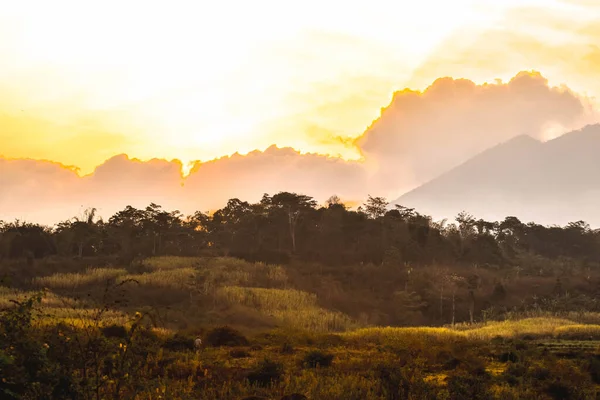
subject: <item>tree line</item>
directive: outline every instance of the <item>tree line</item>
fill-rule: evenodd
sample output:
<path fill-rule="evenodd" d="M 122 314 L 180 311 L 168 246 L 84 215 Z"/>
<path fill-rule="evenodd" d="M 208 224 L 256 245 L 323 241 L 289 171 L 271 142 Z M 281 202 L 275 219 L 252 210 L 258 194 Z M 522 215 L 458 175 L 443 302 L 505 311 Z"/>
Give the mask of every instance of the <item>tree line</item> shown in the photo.
<path fill-rule="evenodd" d="M 200 212 L 185 216 L 178 211 L 168 211 L 153 202 L 143 210 L 129 206 L 113 215 L 106 221 L 96 217 L 96 209 L 89 209 L 82 216 L 58 223 L 51 227 L 23 221 L 0 222 L 0 257 L 32 259 L 55 255 L 77 257 L 117 255 L 125 260 L 154 255 L 229 255 L 249 260 L 283 264 L 295 260 L 333 265 L 369 263 L 374 264 L 457 264 L 505 266 L 519 263 L 518 255 L 524 253 L 551 259 L 576 259 L 584 265 L 596 264 L 600 257 L 600 231 L 591 229 L 585 222 L 579 221 L 563 226 L 545 226 L 535 223 L 525 223 L 512 215 L 501 221 L 485 221 L 462 211 L 454 221 L 437 221 L 412 209 L 399 205 L 390 206 L 384 198 L 369 196 L 367 201 L 356 210 L 351 210 L 334 195 L 322 207 L 310 196 L 287 192 L 281 192 L 271 196 L 266 193 L 258 203 L 251 203 L 235 198 L 228 201 L 226 206 L 211 214 Z"/>

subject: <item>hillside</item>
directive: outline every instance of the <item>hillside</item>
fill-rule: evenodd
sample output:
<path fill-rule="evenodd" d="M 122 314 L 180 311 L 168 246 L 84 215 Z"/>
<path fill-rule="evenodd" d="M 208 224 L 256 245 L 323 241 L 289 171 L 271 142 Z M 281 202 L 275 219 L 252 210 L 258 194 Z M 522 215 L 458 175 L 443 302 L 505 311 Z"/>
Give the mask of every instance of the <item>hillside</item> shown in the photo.
<path fill-rule="evenodd" d="M 600 159 L 596 156 L 600 148 L 600 125 L 590 125 L 578 131 L 574 131 L 544 143 L 525 135 L 518 136 L 483 152 L 457 167 L 400 197 L 391 203 L 417 208 L 437 218 L 454 218 L 462 209 L 484 219 L 495 220 L 507 215 L 517 215 L 524 220 L 548 224 L 563 224 L 582 219 L 594 226 L 600 226 L 600 211 L 597 206 L 600 199 L 600 181 L 597 176 L 600 166 Z"/>

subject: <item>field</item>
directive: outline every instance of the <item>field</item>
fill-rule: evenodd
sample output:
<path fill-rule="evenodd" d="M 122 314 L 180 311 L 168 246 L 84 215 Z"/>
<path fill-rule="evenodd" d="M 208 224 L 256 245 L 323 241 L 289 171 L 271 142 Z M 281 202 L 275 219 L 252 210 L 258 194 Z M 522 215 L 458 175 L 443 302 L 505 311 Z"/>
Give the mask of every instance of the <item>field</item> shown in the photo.
<path fill-rule="evenodd" d="M 29 279 L 13 279 L 19 284 L 0 286 L 0 306 L 2 313 L 0 369 L 6 373 L 0 385 L 0 398 L 46 398 L 239 399 L 250 397 L 277 399 L 293 394 L 311 399 L 593 399 L 600 393 L 600 315 L 593 313 L 523 313 L 504 320 L 425 327 L 382 327 L 333 307 L 322 292 L 311 292 L 308 285 L 299 284 L 309 272 L 281 266 L 247 262 L 231 258 L 156 257 L 123 267 L 106 265 L 37 274 Z M 193 347 L 196 336 L 203 337 L 202 349 Z"/>

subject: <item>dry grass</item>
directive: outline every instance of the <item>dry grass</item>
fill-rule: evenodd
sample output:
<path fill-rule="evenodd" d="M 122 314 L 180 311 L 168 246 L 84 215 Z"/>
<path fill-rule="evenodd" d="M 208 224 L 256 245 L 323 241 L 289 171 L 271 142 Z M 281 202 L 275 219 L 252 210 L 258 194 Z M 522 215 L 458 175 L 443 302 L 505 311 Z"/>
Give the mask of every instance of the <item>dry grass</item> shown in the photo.
<path fill-rule="evenodd" d="M 239 304 L 256 310 L 265 315 L 274 317 L 286 326 L 318 332 L 335 332 L 344 331 L 356 327 L 356 323 L 343 313 L 326 310 L 317 305 L 317 295 L 292 289 L 273 289 L 227 286 L 219 289 L 216 297 L 228 304 Z"/>
<path fill-rule="evenodd" d="M 144 286 L 151 286 L 171 288 L 180 289 L 184 289 L 194 282 L 195 278 L 195 269 L 187 267 L 189 268 L 184 268 L 165 270 L 157 270 L 149 273 L 137 274 L 129 274 L 121 276 L 118 281 L 121 282 L 128 280 L 133 280 Z"/>
<path fill-rule="evenodd" d="M 570 325 L 557 327 L 554 332 L 554 336 L 559 339 L 600 339 L 600 325 L 594 325 L 576 324 L 574 325 Z"/>
<path fill-rule="evenodd" d="M 0 287 L 0 309 L 12 306 L 15 304 L 10 300 L 22 301 L 37 294 L 37 292 L 31 291 L 24 291 L 16 290 L 4 287 Z M 80 306 L 79 302 L 71 298 L 58 295 L 51 292 L 46 292 L 42 299 L 41 304 L 42 308 L 51 308 L 74 307 Z"/>
<path fill-rule="evenodd" d="M 198 257 L 191 257 L 169 256 L 163 256 L 159 257 L 152 257 L 144 260 L 143 263 L 144 266 L 154 271 L 159 270 L 169 270 L 176 269 L 189 268 L 193 267 L 199 263 L 202 259 Z"/>
<path fill-rule="evenodd" d="M 73 289 L 94 284 L 101 284 L 116 278 L 127 273 L 126 269 L 104 268 L 89 268 L 83 273 L 59 273 L 44 277 L 37 277 L 33 279 L 33 285 L 37 287 L 43 287 L 53 289 Z"/>
<path fill-rule="evenodd" d="M 225 257 L 216 258 L 204 260 L 198 268 L 198 278 L 203 290 L 204 294 L 215 294 L 222 286 L 256 286 L 265 287 L 286 288 L 288 281 L 288 276 L 285 268 L 275 265 L 267 265 L 261 262 L 253 263 L 238 259 Z"/>
<path fill-rule="evenodd" d="M 468 330 L 462 331 L 468 338 L 486 340 L 499 336 L 504 338 L 511 337 L 516 337 L 528 335 L 536 337 L 541 336 L 552 336 L 557 328 L 573 325 L 573 321 L 559 318 L 527 318 L 522 320 L 508 321 L 490 322 L 483 326 Z"/>
<path fill-rule="evenodd" d="M 446 328 L 424 327 L 410 327 L 406 328 L 390 327 L 369 327 L 349 332 L 343 334 L 344 338 L 361 342 L 365 341 L 383 344 L 387 344 L 410 341 L 416 339 L 423 340 L 448 341 L 454 341 L 465 338 L 465 333 Z"/>
<path fill-rule="evenodd" d="M 44 311 L 43 317 L 39 321 L 41 325 L 53 325 L 59 323 L 64 323 L 73 327 L 82 328 L 93 326 L 106 326 L 114 324 L 119 325 L 128 326 L 130 322 L 129 316 L 125 313 L 113 310 L 102 310 L 95 308 L 84 309 L 64 308 L 51 308 Z"/>
<path fill-rule="evenodd" d="M 47 291 L 42 297 L 39 309 L 42 313 L 38 316 L 37 323 L 41 325 L 52 325 L 61 322 L 78 327 L 83 327 L 96 324 L 100 326 L 112 324 L 125 324 L 129 320 L 126 314 L 118 311 L 110 310 L 107 311 L 96 308 L 88 308 L 82 303 L 72 298 L 61 296 L 51 292 Z M 0 309 L 11 307 L 15 305 L 11 300 L 22 301 L 35 295 L 39 292 L 14 290 L 0 286 Z"/>
<path fill-rule="evenodd" d="M 383 343 L 409 340 L 416 337 L 427 340 L 450 341 L 462 339 L 481 340 L 489 340 L 496 337 L 509 338 L 528 336 L 536 338 L 600 338 L 600 325 L 579 324 L 567 319 L 559 318 L 526 318 L 521 320 L 495 321 L 472 326 L 462 325 L 456 328 L 446 327 L 411 327 L 407 328 L 385 327 L 375 327 L 365 328 L 343 334 L 349 339 L 357 339 Z"/>

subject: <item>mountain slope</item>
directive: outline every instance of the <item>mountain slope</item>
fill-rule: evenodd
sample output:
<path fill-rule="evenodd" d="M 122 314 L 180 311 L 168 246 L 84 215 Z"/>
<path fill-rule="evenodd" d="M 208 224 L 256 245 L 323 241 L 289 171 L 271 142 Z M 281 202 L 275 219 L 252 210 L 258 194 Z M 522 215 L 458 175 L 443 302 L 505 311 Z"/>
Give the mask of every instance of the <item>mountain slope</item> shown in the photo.
<path fill-rule="evenodd" d="M 595 226 L 600 226 L 600 125 L 590 125 L 578 131 L 573 131 L 553 140 L 543 143 L 525 135 L 519 136 L 485 151 L 446 173 L 407 193 L 392 203 L 413 207 L 436 218 L 453 218 L 464 209 L 478 217 L 494 220 L 502 219 L 508 215 L 547 224 L 562 224 L 582 219 Z"/>

